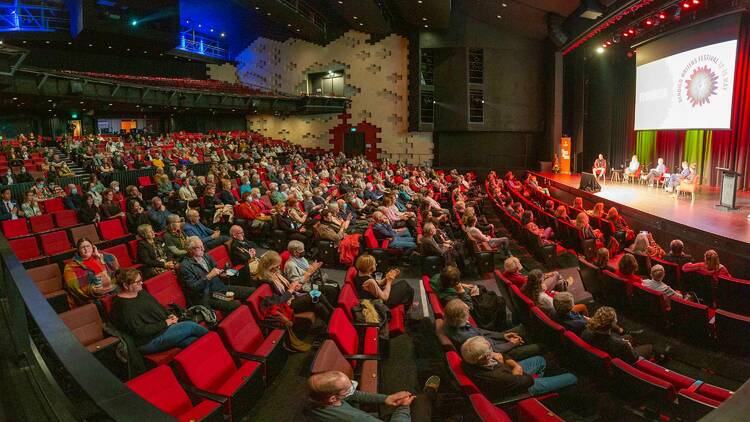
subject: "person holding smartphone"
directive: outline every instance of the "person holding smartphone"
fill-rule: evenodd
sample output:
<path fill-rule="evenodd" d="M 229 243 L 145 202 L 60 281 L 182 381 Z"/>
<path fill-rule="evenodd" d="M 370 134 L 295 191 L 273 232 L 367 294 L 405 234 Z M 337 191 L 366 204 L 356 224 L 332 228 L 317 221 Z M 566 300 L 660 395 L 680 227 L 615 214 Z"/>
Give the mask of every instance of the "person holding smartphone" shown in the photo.
<path fill-rule="evenodd" d="M 71 260 L 65 266 L 63 273 L 63 278 L 68 292 L 75 305 L 79 306 L 87 304 L 114 291 L 116 287 L 112 280 L 114 272 L 120 267 L 116 257 L 112 254 L 100 252 L 89 238 L 79 238 L 76 244 L 77 251 Z"/>

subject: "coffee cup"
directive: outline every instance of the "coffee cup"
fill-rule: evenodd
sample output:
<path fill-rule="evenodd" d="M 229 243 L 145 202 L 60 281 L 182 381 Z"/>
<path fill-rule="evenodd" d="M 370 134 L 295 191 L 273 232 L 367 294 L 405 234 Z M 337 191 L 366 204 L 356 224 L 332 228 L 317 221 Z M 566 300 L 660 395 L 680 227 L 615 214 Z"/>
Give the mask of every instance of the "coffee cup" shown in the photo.
<path fill-rule="evenodd" d="M 229 300 L 233 300 L 234 298 L 234 292 L 230 291 L 227 291 L 225 294 L 225 295 Z"/>

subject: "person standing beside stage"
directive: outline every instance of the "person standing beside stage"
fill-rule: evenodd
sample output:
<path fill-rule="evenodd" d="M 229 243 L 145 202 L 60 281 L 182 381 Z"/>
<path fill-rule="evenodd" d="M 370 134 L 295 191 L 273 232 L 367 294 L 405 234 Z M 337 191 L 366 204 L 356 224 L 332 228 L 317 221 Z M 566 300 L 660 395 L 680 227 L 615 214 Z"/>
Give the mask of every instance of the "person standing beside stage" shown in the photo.
<path fill-rule="evenodd" d="M 624 170 L 624 173 L 626 177 L 632 175 L 633 175 L 637 172 L 640 167 L 640 164 L 636 155 L 633 155 L 629 164 Z"/>
<path fill-rule="evenodd" d="M 656 168 L 651 169 L 648 174 L 641 176 L 641 179 L 647 181 L 649 187 L 652 187 L 656 179 L 660 178 L 666 171 L 666 167 L 664 163 L 664 159 L 660 157 L 657 161 L 657 165 Z"/>
<path fill-rule="evenodd" d="M 606 178 L 607 163 L 603 156 L 603 154 L 599 154 L 597 159 L 595 161 L 592 170 L 593 173 L 596 178 Z"/>

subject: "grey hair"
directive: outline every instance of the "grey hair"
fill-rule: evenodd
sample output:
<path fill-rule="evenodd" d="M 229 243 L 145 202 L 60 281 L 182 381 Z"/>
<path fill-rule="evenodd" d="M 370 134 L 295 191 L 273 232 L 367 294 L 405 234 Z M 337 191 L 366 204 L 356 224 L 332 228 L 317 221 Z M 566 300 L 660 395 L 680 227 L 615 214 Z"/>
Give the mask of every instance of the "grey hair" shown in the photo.
<path fill-rule="evenodd" d="M 445 323 L 447 326 L 460 327 L 467 324 L 469 315 L 469 307 L 461 299 L 453 299 L 447 303 L 444 309 Z"/>
<path fill-rule="evenodd" d="M 144 238 L 145 238 L 145 234 L 148 230 L 149 229 L 153 229 L 151 225 L 149 224 L 142 224 L 137 227 L 137 231 L 140 236 Z"/>
<path fill-rule="evenodd" d="M 429 223 L 424 224 L 423 229 L 423 233 L 428 233 L 432 231 L 435 227 L 433 223 L 427 222 Z"/>
<path fill-rule="evenodd" d="M 656 281 L 661 281 L 664 279 L 665 275 L 665 269 L 662 265 L 658 264 L 652 266 L 650 272 L 652 279 Z"/>
<path fill-rule="evenodd" d="M 186 238 L 186 249 L 189 251 L 194 247 L 198 245 L 203 245 L 203 243 L 199 236 L 190 236 Z"/>
<path fill-rule="evenodd" d="M 569 292 L 558 292 L 553 299 L 553 304 L 555 311 L 559 314 L 566 314 L 571 311 L 574 305 L 574 299 L 573 295 Z"/>
<path fill-rule="evenodd" d="M 305 251 L 304 250 L 304 245 L 301 241 L 297 240 L 290 240 L 288 244 L 287 248 L 289 252 Z"/>
<path fill-rule="evenodd" d="M 476 365 L 483 360 L 493 352 L 490 342 L 482 336 L 474 336 L 465 341 L 461 347 L 461 353 L 463 360 L 470 364 Z"/>
<path fill-rule="evenodd" d="M 168 224 L 176 223 L 181 221 L 180 216 L 176 214 L 169 214 L 171 215 L 167 216 L 166 220 Z"/>

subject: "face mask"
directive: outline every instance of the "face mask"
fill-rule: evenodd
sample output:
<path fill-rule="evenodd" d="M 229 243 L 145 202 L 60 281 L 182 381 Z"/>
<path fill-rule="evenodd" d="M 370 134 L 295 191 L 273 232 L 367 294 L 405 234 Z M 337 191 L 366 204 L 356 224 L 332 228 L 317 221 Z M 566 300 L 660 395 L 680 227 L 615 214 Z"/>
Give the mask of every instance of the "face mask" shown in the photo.
<path fill-rule="evenodd" d="M 350 382 L 352 383 L 351 386 L 346 392 L 343 397 L 343 399 L 345 399 L 353 395 L 356 391 L 358 384 L 358 382 L 353 380 Z"/>
<path fill-rule="evenodd" d="M 113 188 L 114 192 L 119 192 L 120 189 L 119 186 L 116 186 Z"/>
<path fill-rule="evenodd" d="M 36 188 L 42 189 L 44 188 L 44 184 L 42 183 L 40 183 L 36 185 L 38 187 Z"/>
<path fill-rule="evenodd" d="M 73 188 L 72 190 L 71 188 L 71 193 L 72 195 L 76 195 L 78 193 L 77 188 Z"/>

